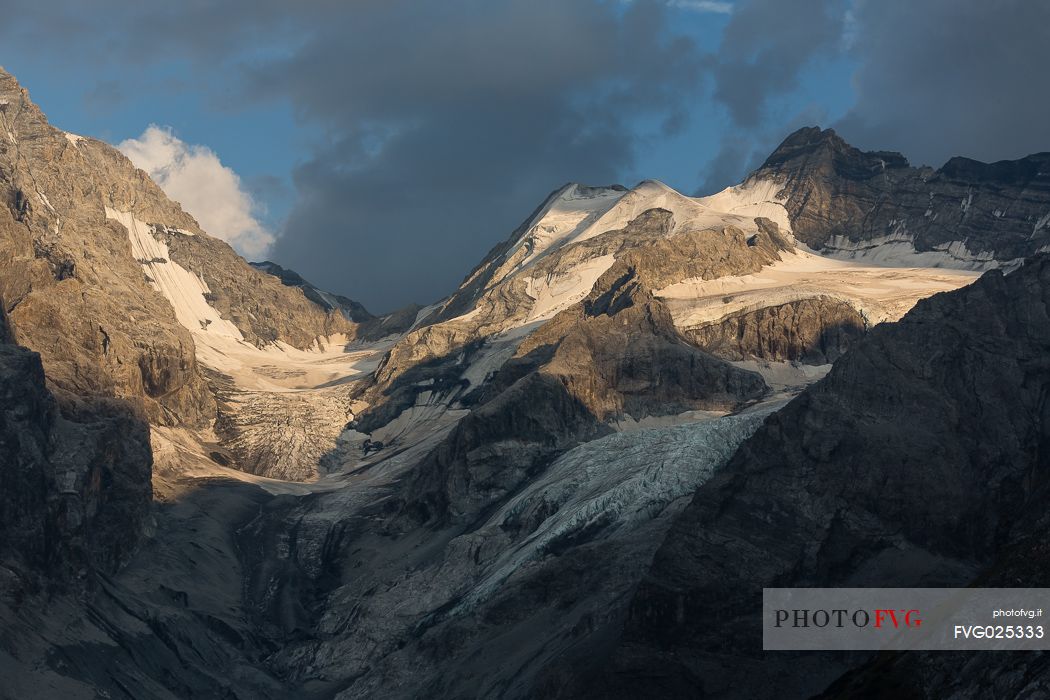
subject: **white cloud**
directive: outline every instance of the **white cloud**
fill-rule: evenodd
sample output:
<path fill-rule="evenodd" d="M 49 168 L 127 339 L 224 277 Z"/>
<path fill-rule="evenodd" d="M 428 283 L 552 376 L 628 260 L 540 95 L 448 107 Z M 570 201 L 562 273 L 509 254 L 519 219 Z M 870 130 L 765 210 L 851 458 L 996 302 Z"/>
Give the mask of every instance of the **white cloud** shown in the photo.
<path fill-rule="evenodd" d="M 733 3 L 714 0 L 668 0 L 667 4 L 672 7 L 702 12 L 709 12 L 725 14 L 730 14 L 733 10 Z"/>
<path fill-rule="evenodd" d="M 206 146 L 187 144 L 175 136 L 170 128 L 150 125 L 139 138 L 123 140 L 117 147 L 139 168 L 147 172 L 169 197 L 179 202 L 188 213 L 195 217 L 205 231 L 228 242 L 241 254 L 251 259 L 262 259 L 275 241 L 274 235 L 257 220 L 258 205 L 243 187 L 239 176 L 231 169 L 223 165 L 217 155 Z"/>

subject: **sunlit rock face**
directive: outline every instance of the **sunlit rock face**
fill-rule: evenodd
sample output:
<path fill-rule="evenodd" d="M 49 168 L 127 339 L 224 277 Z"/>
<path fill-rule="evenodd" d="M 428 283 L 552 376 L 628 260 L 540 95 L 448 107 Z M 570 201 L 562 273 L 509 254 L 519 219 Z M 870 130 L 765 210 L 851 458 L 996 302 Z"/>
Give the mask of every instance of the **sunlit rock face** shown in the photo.
<path fill-rule="evenodd" d="M 222 374 L 237 370 L 232 354 L 268 349 L 311 350 L 323 342 L 351 342 L 358 326 L 345 309 L 307 298 L 299 287 L 283 285 L 276 277 L 251 267 L 224 242 L 206 234 L 186 212 L 117 150 L 97 140 L 71 135 L 53 127 L 11 75 L 0 70 L 0 187 L 5 205 L 0 211 L 0 296 L 19 343 L 39 353 L 52 389 L 61 396 L 122 398 L 152 424 L 208 430 L 218 417 L 235 426 L 237 402 L 215 401 L 215 383 L 205 380 L 204 369 Z M 273 466 L 274 473 L 309 478 L 317 474 L 315 452 L 308 468 L 296 452 Z M 272 464 L 245 450 L 244 459 L 258 472 Z M 325 425 L 317 434 L 333 445 L 335 437 Z M 348 299 L 345 306 L 360 312 Z"/>
<path fill-rule="evenodd" d="M 726 630 L 720 600 L 750 601 L 753 581 L 866 582 L 888 566 L 910 581 L 968 583 L 975 575 L 1031 577 L 1046 557 L 1039 536 L 1045 448 L 1045 259 L 968 286 L 985 267 L 1018 268 L 1018 258 L 1044 246 L 1042 156 L 987 166 L 954 160 L 938 172 L 911 168 L 893 154 L 861 154 L 827 131 L 800 130 L 743 183 L 707 197 L 688 197 L 656 181 L 599 187 L 570 183 L 553 193 L 445 299 L 377 317 L 272 262 L 251 266 L 207 232 L 109 145 L 53 129 L 10 76 L 0 71 L 0 338 L 0 675 L 14 697 L 574 697 L 582 695 L 754 695 L 765 670 L 749 665 L 750 627 Z M 876 686 L 871 667 L 793 658 L 777 668 L 787 689 L 818 693 L 835 680 L 844 694 Z M 990 662 L 957 674 L 962 691 L 986 687 L 999 668 Z M 937 491 L 945 511 L 885 485 L 894 480 Z M 901 668 L 947 668 L 946 662 L 912 654 Z M 915 680 L 915 693 L 931 695 L 931 681 Z"/>
<path fill-rule="evenodd" d="M 683 335 L 698 346 L 720 357 L 731 360 L 761 359 L 775 362 L 794 361 L 815 365 L 829 364 L 841 357 L 866 330 L 866 321 L 862 314 L 847 302 L 824 296 L 801 299 L 783 304 L 732 313 L 718 320 L 683 330 Z"/>

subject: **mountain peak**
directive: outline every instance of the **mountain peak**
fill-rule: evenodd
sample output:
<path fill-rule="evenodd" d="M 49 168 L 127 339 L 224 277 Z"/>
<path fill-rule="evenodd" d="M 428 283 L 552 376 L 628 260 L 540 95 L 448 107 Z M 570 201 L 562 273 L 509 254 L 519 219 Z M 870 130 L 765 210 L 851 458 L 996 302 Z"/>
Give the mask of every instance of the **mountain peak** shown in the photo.
<path fill-rule="evenodd" d="M 863 151 L 849 144 L 832 130 L 806 126 L 789 135 L 748 181 L 770 180 L 776 184 L 796 238 L 817 250 L 850 255 L 892 239 L 915 250 L 939 256 L 942 265 L 980 269 L 993 261 L 1016 261 L 1045 247 L 1047 205 L 1044 173 L 1050 171 L 1050 153 L 1034 154 L 1018 160 L 984 163 L 964 157 L 951 158 L 942 168 L 912 167 L 901 153 L 886 151 Z"/>
<path fill-rule="evenodd" d="M 908 160 L 898 152 L 881 151 L 865 152 L 858 149 L 848 143 L 832 129 L 822 129 L 817 126 L 799 128 L 787 137 L 766 160 L 759 170 L 778 170 L 793 162 L 826 163 L 838 169 L 852 170 L 851 165 L 869 173 L 875 165 L 879 171 L 886 168 L 909 168 Z"/>

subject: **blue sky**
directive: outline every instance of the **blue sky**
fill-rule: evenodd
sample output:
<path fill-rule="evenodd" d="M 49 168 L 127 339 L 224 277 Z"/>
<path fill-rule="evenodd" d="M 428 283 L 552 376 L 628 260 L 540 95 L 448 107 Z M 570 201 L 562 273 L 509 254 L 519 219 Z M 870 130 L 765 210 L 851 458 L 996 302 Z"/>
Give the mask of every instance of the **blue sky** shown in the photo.
<path fill-rule="evenodd" d="M 103 74 L 93 62 L 68 63 L 51 53 L 4 55 L 4 67 L 17 76 L 56 127 L 116 144 L 140 135 L 150 123 L 170 127 L 183 142 L 207 145 L 251 186 L 266 187 L 260 179 L 278 178 L 287 190 L 279 193 L 262 190 L 260 200 L 268 209 L 267 221 L 278 230 L 291 205 L 293 167 L 305 160 L 322 132 L 316 125 L 297 117 L 289 100 L 239 102 L 224 90 L 223 74 L 207 75 L 202 82 L 198 67 L 186 60 L 155 62 L 147 60 L 136 66 L 120 65 Z M 681 132 L 670 135 L 661 133 L 661 121 L 653 118 L 636 120 L 636 132 L 643 141 L 635 162 L 619 174 L 618 181 L 629 184 L 645 178 L 657 178 L 685 192 L 694 192 L 705 180 L 703 166 L 714 157 L 732 125 L 724 107 L 711 99 L 710 89 L 699 91 L 688 100 L 689 120 Z M 789 124 L 798 113 L 826 114 L 826 124 L 842 116 L 854 101 L 849 79 L 854 64 L 846 55 L 811 61 L 801 74 L 799 89 L 775 101 L 770 107 L 769 123 L 775 132 L 777 123 Z M 716 51 L 731 14 L 693 9 L 686 3 L 668 5 L 669 33 L 688 36 L 704 49 Z"/>
<path fill-rule="evenodd" d="M 712 191 L 737 181 L 791 131 L 802 125 L 833 126 L 856 146 L 902 151 L 915 161 L 938 165 L 953 153 L 990 160 L 1047 149 L 1046 98 L 1015 77 L 1040 63 L 1048 26 L 1045 7 L 1019 0 L 905 2 L 901 0 L 738 0 L 729 3 L 682 0 L 462 0 L 440 3 L 237 0 L 226 3 L 12 2 L 0 62 L 19 79 L 57 127 L 117 144 L 141 137 L 150 125 L 165 127 L 186 156 L 206 159 L 216 173 L 219 161 L 255 203 L 249 213 L 277 242 L 253 249 L 381 312 L 411 301 L 426 303 L 448 293 L 493 244 L 505 238 L 547 192 L 569 180 L 633 183 L 658 178 L 686 193 Z M 202 222 L 230 220 L 198 212 L 183 202 Z M 239 245 L 237 235 L 210 231 Z"/>
<path fill-rule="evenodd" d="M 305 158 L 317 133 L 311 125 L 295 119 L 292 105 L 285 101 L 259 104 L 230 105 L 221 92 L 221 76 L 212 76 L 217 85 L 197 85 L 192 65 L 184 61 L 159 64 L 100 75 L 97 65 L 87 64 L 57 66 L 50 56 L 19 54 L 4 58 L 4 67 L 15 75 L 55 126 L 79 134 L 93 137 L 115 144 L 141 135 L 150 124 L 170 127 L 183 142 L 207 145 L 251 187 L 262 189 L 257 199 L 267 209 L 266 222 L 278 230 L 290 207 L 292 194 L 290 174 L 295 165 Z M 263 190 L 269 178 L 277 178 L 285 189 L 274 192 Z"/>

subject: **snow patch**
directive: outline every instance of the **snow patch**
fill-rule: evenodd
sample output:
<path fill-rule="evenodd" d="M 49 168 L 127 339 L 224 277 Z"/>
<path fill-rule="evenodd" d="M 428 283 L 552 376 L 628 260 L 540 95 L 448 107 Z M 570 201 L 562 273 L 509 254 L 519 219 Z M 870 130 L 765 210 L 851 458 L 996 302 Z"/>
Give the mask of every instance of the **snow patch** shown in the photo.
<path fill-rule="evenodd" d="M 618 188 L 594 188 L 571 183 L 551 197 L 542 210 L 531 221 L 526 232 L 507 255 L 507 259 L 520 259 L 519 263 L 489 284 L 494 285 L 512 276 L 521 274 L 546 255 L 608 232 L 622 229 L 646 211 L 660 208 L 672 214 L 669 234 L 723 229 L 731 225 L 747 231 L 756 231 L 755 217 L 768 217 L 790 236 L 790 225 L 786 209 L 778 199 L 779 187 L 773 180 L 753 179 L 706 198 L 689 197 L 656 180 L 645 180 L 629 191 Z M 597 280 L 614 262 L 612 254 L 582 262 L 567 271 L 556 274 L 524 276 L 526 292 L 535 302 L 524 323 L 548 319 L 587 295 Z M 454 320 L 465 321 L 481 311 L 476 306 Z"/>
<path fill-rule="evenodd" d="M 629 191 L 609 188 L 591 188 L 573 184 L 566 187 L 536 216 L 517 246 L 526 248 L 527 253 L 518 269 L 526 267 L 551 251 L 584 241 L 609 231 L 622 229 L 645 211 L 659 208 L 673 213 L 671 233 L 718 229 L 731 224 L 747 230 L 755 230 L 754 218 L 762 216 L 773 220 L 784 232 L 790 232 L 790 224 L 786 210 L 777 197 L 780 187 L 773 180 L 756 179 L 704 198 L 687 197 L 658 180 L 645 180 Z"/>
<path fill-rule="evenodd" d="M 514 250 L 524 248 L 527 252 L 519 267 L 525 267 L 541 257 L 549 250 L 556 249 L 573 240 L 617 203 L 627 193 L 621 189 L 589 187 L 573 183 L 563 188 L 533 220 Z"/>
<path fill-rule="evenodd" d="M 559 274 L 552 274 L 542 277 L 527 277 L 525 281 L 527 294 L 536 301 L 526 322 L 549 319 L 559 312 L 578 302 L 588 295 L 599 277 L 615 263 L 615 255 L 606 255 L 587 260 Z"/>
<path fill-rule="evenodd" d="M 230 168 L 224 165 L 213 151 L 205 146 L 188 144 L 177 138 L 170 129 L 150 125 L 138 139 L 126 139 L 116 147 L 127 156 L 135 166 L 147 172 L 169 197 L 177 202 L 200 223 L 202 229 L 228 242 L 245 257 L 258 259 L 265 256 L 276 237 L 258 220 L 259 207 L 237 174 Z"/>
<path fill-rule="evenodd" d="M 971 251 L 964 241 L 953 241 L 935 246 L 933 250 L 920 252 L 915 248 L 913 235 L 908 232 L 902 222 L 894 222 L 895 226 L 892 233 L 862 241 L 854 241 L 845 236 L 834 236 L 827 241 L 821 252 L 834 258 L 852 260 L 862 260 L 871 264 L 892 267 L 909 267 L 952 268 L 983 271 L 1002 266 L 995 258 L 993 251 Z"/>
<path fill-rule="evenodd" d="M 628 223 L 647 210 L 658 208 L 671 212 L 673 219 L 670 234 L 723 228 L 730 224 L 746 230 L 755 230 L 754 217 L 767 215 L 787 230 L 787 213 L 781 204 L 767 201 L 767 195 L 775 191 L 775 185 L 770 181 L 756 180 L 705 198 L 696 198 L 685 196 L 663 183 L 655 180 L 645 180 L 622 197 L 615 206 L 575 238 L 573 242 L 587 239 L 608 231 L 624 228 Z"/>
<path fill-rule="evenodd" d="M 817 255 L 801 248 L 795 253 L 781 253 L 782 259 L 754 274 L 706 280 L 699 278 L 687 279 L 655 292 L 667 305 L 677 326 L 686 330 L 719 320 L 727 315 L 819 296 L 826 296 L 848 303 L 860 313 L 870 325 L 889 320 L 897 320 L 921 298 L 964 286 L 980 276 L 978 271 L 943 268 L 935 271 L 921 267 L 888 267 L 869 265 Z M 915 264 L 920 262 L 916 255 Z"/>
<path fill-rule="evenodd" d="M 406 333 L 416 329 L 424 321 L 436 311 L 443 306 L 445 300 L 422 308 L 418 311 L 413 323 Z"/>
<path fill-rule="evenodd" d="M 755 179 L 746 181 L 740 185 L 728 187 L 720 192 L 700 199 L 701 203 L 717 211 L 750 217 L 764 217 L 776 222 L 781 230 L 786 233 L 791 231 L 790 219 L 780 194 L 782 187 L 772 179 Z"/>
<path fill-rule="evenodd" d="M 506 362 L 512 358 L 521 339 L 517 334 L 512 334 L 510 338 L 489 338 L 469 364 L 460 377 L 467 381 L 470 387 L 477 387 L 483 384 L 489 377 L 500 369 Z"/>
<path fill-rule="evenodd" d="M 1033 228 L 1033 237 L 1040 230 L 1047 227 L 1048 224 L 1050 224 L 1050 212 L 1048 212 L 1037 220 Z"/>
<path fill-rule="evenodd" d="M 55 209 L 50 202 L 46 195 L 39 191 L 37 191 L 38 196 L 41 201 L 50 212 L 57 215 L 57 213 Z"/>
<path fill-rule="evenodd" d="M 205 296 L 210 290 L 202 278 L 172 261 L 166 244 L 154 237 L 150 225 L 136 218 L 133 214 L 105 207 L 106 217 L 120 222 L 127 230 L 132 247 L 133 256 L 141 263 L 144 273 L 149 277 L 151 286 L 165 296 L 171 304 L 180 323 L 196 335 L 202 333 L 212 336 L 220 336 L 239 341 L 244 340 L 240 330 L 230 321 L 222 318 L 217 310 L 208 303 Z"/>
<path fill-rule="evenodd" d="M 329 307 L 331 309 L 337 309 L 341 308 L 341 303 L 330 293 L 313 287 L 314 290 Z"/>

